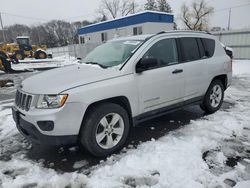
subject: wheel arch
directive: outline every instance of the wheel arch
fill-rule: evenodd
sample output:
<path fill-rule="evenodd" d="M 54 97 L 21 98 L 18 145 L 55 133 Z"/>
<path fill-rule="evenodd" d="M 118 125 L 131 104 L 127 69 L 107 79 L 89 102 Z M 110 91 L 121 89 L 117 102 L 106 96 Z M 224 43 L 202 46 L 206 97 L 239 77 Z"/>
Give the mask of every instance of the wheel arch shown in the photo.
<path fill-rule="evenodd" d="M 125 96 L 115 96 L 117 97 L 113 97 L 109 98 L 94 102 L 88 105 L 88 106 L 83 116 L 82 122 L 81 124 L 81 128 L 79 129 L 82 129 L 84 120 L 86 119 L 88 114 L 90 110 L 91 109 L 98 105 L 105 103 L 113 103 L 119 105 L 124 108 L 127 112 L 129 117 L 129 121 L 130 125 L 134 125 L 133 122 L 132 115 L 132 111 L 130 103 L 127 97 Z"/>
<path fill-rule="evenodd" d="M 224 91 L 225 90 L 227 89 L 227 85 L 228 79 L 226 74 L 222 74 L 222 75 L 215 76 L 212 80 L 210 84 L 215 80 L 220 80 L 222 83 L 224 87 Z"/>

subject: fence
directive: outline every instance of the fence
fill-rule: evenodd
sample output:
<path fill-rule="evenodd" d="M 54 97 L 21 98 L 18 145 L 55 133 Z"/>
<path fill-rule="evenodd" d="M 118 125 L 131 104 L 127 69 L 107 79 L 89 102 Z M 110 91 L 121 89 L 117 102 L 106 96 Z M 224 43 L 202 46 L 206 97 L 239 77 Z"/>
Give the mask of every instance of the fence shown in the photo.
<path fill-rule="evenodd" d="M 229 31 L 214 32 L 213 35 L 217 36 L 221 42 L 227 46 L 231 47 L 234 51 L 234 58 L 237 59 L 250 59 L 250 29 L 247 30 Z M 48 52 L 53 54 L 53 57 L 68 55 L 69 56 L 84 58 L 92 49 L 99 45 L 100 44 L 94 43 L 88 43 L 84 44 L 76 44 L 70 45 L 63 47 L 52 48 L 48 49 Z"/>
<path fill-rule="evenodd" d="M 234 51 L 234 58 L 237 59 L 250 59 L 250 29 L 245 29 L 247 30 L 228 31 L 214 32 L 213 34 L 218 37 L 221 42 L 227 46 L 231 47 Z"/>
<path fill-rule="evenodd" d="M 94 43 L 93 43 L 90 43 L 86 44 L 74 44 L 62 47 L 49 48 L 47 51 L 49 53 L 53 55 L 53 57 L 66 56 L 78 57 L 83 58 L 93 49 L 97 46 L 99 45 Z"/>

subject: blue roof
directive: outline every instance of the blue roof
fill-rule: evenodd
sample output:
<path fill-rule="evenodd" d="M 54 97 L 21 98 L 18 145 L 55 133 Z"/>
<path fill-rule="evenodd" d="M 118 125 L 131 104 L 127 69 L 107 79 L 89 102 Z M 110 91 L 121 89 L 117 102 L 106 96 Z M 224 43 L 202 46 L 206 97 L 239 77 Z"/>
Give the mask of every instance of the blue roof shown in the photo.
<path fill-rule="evenodd" d="M 89 25 L 82 28 L 78 29 L 78 35 L 79 35 L 96 32 L 106 30 L 112 29 L 119 28 L 132 25 L 139 24 L 147 22 L 173 23 L 174 19 L 173 15 L 171 14 L 161 12 L 151 11 L 146 11 L 144 12 L 143 12 L 135 14 L 120 18 L 108 21 L 102 22 L 95 24 Z"/>

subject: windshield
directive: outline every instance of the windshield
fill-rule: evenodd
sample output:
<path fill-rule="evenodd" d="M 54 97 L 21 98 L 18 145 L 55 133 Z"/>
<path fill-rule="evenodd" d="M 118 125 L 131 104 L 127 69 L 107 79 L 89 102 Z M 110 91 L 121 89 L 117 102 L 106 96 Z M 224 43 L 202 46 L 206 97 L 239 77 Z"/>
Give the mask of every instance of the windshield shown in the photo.
<path fill-rule="evenodd" d="M 18 44 L 21 45 L 29 45 L 29 38 L 18 38 L 16 39 Z"/>
<path fill-rule="evenodd" d="M 102 67 L 110 67 L 118 65 L 123 63 L 128 58 L 129 58 L 133 51 L 138 45 L 142 43 L 142 41 L 136 40 L 120 40 L 118 41 L 111 41 L 101 45 L 96 48 L 85 57 L 86 58 L 82 60 L 82 63 L 91 64 L 98 64 Z"/>

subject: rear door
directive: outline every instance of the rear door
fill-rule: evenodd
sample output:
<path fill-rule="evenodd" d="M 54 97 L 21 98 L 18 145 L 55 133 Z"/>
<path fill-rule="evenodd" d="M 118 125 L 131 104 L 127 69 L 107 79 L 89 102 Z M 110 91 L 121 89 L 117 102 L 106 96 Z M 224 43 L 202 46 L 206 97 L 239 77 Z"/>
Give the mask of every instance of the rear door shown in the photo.
<path fill-rule="evenodd" d="M 208 64 L 206 60 L 206 56 L 200 38 L 190 37 L 182 37 L 184 38 L 179 38 L 178 40 L 181 46 L 182 58 L 183 67 L 185 71 L 185 96 L 184 100 L 194 99 L 197 98 L 197 99 L 205 94 L 204 87 L 208 81 L 208 77 L 209 73 L 207 68 Z"/>

